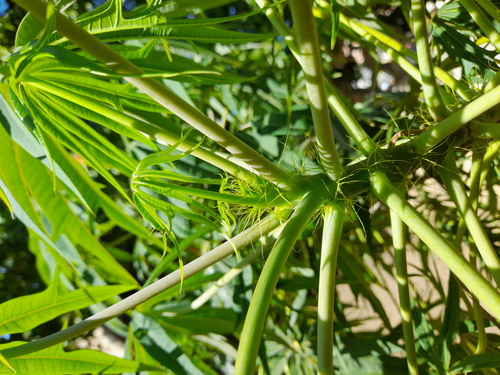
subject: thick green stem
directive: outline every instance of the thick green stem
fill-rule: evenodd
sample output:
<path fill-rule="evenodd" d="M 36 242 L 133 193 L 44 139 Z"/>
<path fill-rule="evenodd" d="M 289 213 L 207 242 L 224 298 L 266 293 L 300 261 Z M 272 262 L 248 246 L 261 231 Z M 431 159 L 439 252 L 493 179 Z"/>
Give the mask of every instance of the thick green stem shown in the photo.
<path fill-rule="evenodd" d="M 493 277 L 498 286 L 500 287 L 500 260 L 495 251 L 468 197 L 456 166 L 453 149 L 448 152 L 448 154 L 444 161 L 443 167 L 438 171 L 443 180 L 444 184 L 452 198 L 472 237 L 480 253 L 487 268 Z"/>
<path fill-rule="evenodd" d="M 479 194 L 482 183 L 481 178 L 481 172 L 483 168 L 483 161 L 485 157 L 486 150 L 484 141 L 475 140 L 473 143 L 473 150 L 469 188 L 469 197 L 474 211 L 477 212 Z M 485 350 L 487 342 L 487 338 L 482 311 L 476 298 L 472 298 L 472 308 L 474 319 L 476 322 L 478 341 L 476 348 L 475 354 L 482 354 Z M 470 248 L 469 255 L 469 259 L 472 265 L 476 264 L 477 254 L 477 250 Z M 462 218 L 461 223 L 465 223 Z M 471 243 L 471 247 L 475 245 Z"/>
<path fill-rule="evenodd" d="M 500 23 L 500 9 L 494 4 L 489 0 L 476 0 L 477 3 L 493 18 L 499 23 Z"/>
<path fill-rule="evenodd" d="M 396 273 L 400 306 L 400 311 L 402 319 L 403 334 L 407 356 L 407 364 L 410 375 L 418 375 L 419 372 L 416 351 L 415 340 L 413 328 L 413 322 L 411 312 L 411 306 L 409 284 L 407 269 L 406 248 L 406 228 L 402 220 L 392 210 L 390 214 L 391 220 L 391 224 L 393 243 L 395 255 L 395 259 Z"/>
<path fill-rule="evenodd" d="M 472 137 L 476 138 L 487 139 L 500 139 L 500 127 L 498 123 L 493 123 L 473 122 L 470 127 L 470 132 Z"/>
<path fill-rule="evenodd" d="M 339 244 L 342 233 L 343 223 L 345 214 L 343 205 L 333 205 L 325 206 L 320 267 L 318 297 L 318 333 L 317 338 L 318 374 L 323 375 L 333 375 L 334 320 L 335 283 L 336 279 L 337 261 L 337 257 L 339 249 Z"/>
<path fill-rule="evenodd" d="M 145 288 L 100 312 L 71 327 L 46 337 L 31 342 L 23 345 L 7 349 L 1 352 L 6 358 L 15 358 L 45 349 L 76 337 L 93 329 L 137 306 L 166 290 L 175 286 L 181 282 L 181 271 L 177 270 L 159 280 Z M 260 223 L 239 234 L 232 239 L 184 266 L 184 280 L 196 274 L 221 260 L 234 253 L 235 247 L 240 249 L 250 244 L 259 238 L 265 235 L 280 225 L 280 218 L 271 215 Z"/>
<path fill-rule="evenodd" d="M 500 102 L 500 86 L 498 86 L 474 100 L 452 114 L 412 140 L 412 145 L 416 151 L 423 155 L 427 153 L 447 137 L 456 131 L 468 122 L 473 120 L 485 112 L 497 106 Z"/>
<path fill-rule="evenodd" d="M 498 31 L 474 0 L 460 0 L 460 4 L 465 7 L 479 27 L 485 34 L 497 51 L 500 52 L 500 34 Z"/>
<path fill-rule="evenodd" d="M 278 281 L 282 270 L 297 239 L 308 223 L 311 217 L 319 208 L 324 201 L 324 197 L 316 191 L 313 190 L 305 196 L 285 225 L 265 264 L 256 286 L 247 314 L 242 332 L 240 336 L 240 341 L 237 359 L 235 365 L 235 374 L 255 374 L 256 360 L 263 333 L 268 310 Z"/>
<path fill-rule="evenodd" d="M 330 108 L 340 121 L 360 151 L 366 156 L 370 155 L 377 148 L 373 141 L 363 129 L 350 110 L 346 106 L 343 101 L 340 94 L 329 81 L 325 79 L 327 100 Z M 280 33 L 289 49 L 290 49 L 300 64 L 303 64 L 300 54 L 299 47 L 294 36 L 275 8 L 275 7 L 266 10 L 266 15 L 278 32 Z M 255 0 L 261 8 L 262 8 L 270 5 L 269 0 Z"/>
<path fill-rule="evenodd" d="M 320 53 L 315 21 L 312 12 L 312 2 L 308 0 L 289 0 L 300 56 L 302 68 L 305 76 L 307 93 L 309 98 L 318 147 L 320 161 L 329 177 L 333 180 L 339 180 L 342 170 L 340 159 L 338 155 L 333 135 L 332 128 L 325 89 L 321 55 Z"/>
<path fill-rule="evenodd" d="M 411 0 L 412 20 L 413 30 L 415 37 L 419 69 L 421 73 L 424 98 L 431 116 L 436 120 L 440 120 L 447 115 L 447 110 L 440 95 L 434 74 L 433 66 L 428 39 L 424 0 Z"/>
<path fill-rule="evenodd" d="M 427 220 L 423 218 L 417 210 L 408 203 L 408 202 L 392 184 L 382 171 L 376 170 L 371 172 L 371 177 L 372 187 L 374 194 L 403 220 L 414 233 L 436 254 L 465 285 L 491 312 L 498 319 L 500 319 L 500 292 L 495 288 L 460 254 L 456 250 Z"/>
<path fill-rule="evenodd" d="M 263 178 L 268 180 L 279 186 L 289 188 L 294 186 L 294 178 L 287 172 L 281 169 L 212 120 L 169 90 L 154 78 L 126 77 L 125 79 L 138 89 L 152 98 L 167 109 L 217 143 L 233 155 L 246 163 L 253 170 Z M 56 12 L 56 25 L 57 31 L 70 40 L 77 46 L 91 55 L 117 73 L 125 75 L 140 75 L 144 73 L 140 69 L 95 37 L 58 12 Z M 45 22 L 47 4 L 40 0 L 15 0 L 18 4 L 32 13 Z"/>

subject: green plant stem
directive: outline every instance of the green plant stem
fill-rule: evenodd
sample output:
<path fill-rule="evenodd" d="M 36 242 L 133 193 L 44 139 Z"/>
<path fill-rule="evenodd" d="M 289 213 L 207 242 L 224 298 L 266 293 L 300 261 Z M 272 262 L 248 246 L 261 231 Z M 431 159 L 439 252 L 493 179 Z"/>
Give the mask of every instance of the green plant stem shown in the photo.
<path fill-rule="evenodd" d="M 317 345 L 318 367 L 318 374 L 323 375 L 333 375 L 334 317 L 335 288 L 337 265 L 337 258 L 345 214 L 343 204 L 333 204 L 325 207 L 321 253 L 318 294 L 318 326 Z"/>
<path fill-rule="evenodd" d="M 137 306 L 166 290 L 175 286 L 181 282 L 181 271 L 177 270 L 152 284 L 117 303 L 96 314 L 73 326 L 46 337 L 31 342 L 26 344 L 7 349 L 1 352 L 6 358 L 15 358 L 45 349 L 71 339 L 91 330 Z M 234 253 L 235 248 L 241 249 L 246 246 L 275 229 L 280 225 L 281 219 L 274 215 L 270 215 L 261 222 L 257 224 L 228 241 L 184 266 L 184 280 L 196 274 L 221 260 Z"/>
<path fill-rule="evenodd" d="M 290 188 L 294 186 L 294 178 L 287 172 L 281 169 L 212 120 L 169 90 L 154 78 L 126 77 L 124 79 L 141 91 L 152 98 L 167 109 L 217 143 L 233 155 L 246 163 L 253 170 L 263 178 L 272 182 L 281 187 Z M 56 30 L 70 40 L 77 46 L 91 55 L 117 73 L 127 75 L 138 75 L 143 74 L 142 70 L 124 58 L 98 39 L 64 16 L 56 11 Z M 40 0 L 15 0 L 15 2 L 45 22 L 47 4 Z"/>
<path fill-rule="evenodd" d="M 412 317 L 411 312 L 411 306 L 409 284 L 407 269 L 406 247 L 406 228 L 402 220 L 392 210 L 390 213 L 393 244 L 395 255 L 396 276 L 397 280 L 400 309 L 402 320 L 403 335 L 407 356 L 407 364 L 410 375 L 417 375 L 419 374 Z"/>
<path fill-rule="evenodd" d="M 500 288 L 500 260 L 497 255 L 468 197 L 455 162 L 454 153 L 453 149 L 449 151 L 443 163 L 443 167 L 438 171 L 443 180 L 445 187 L 453 200 L 471 235 L 481 255 L 486 266 L 496 283 Z"/>
<path fill-rule="evenodd" d="M 397 214 L 397 215 L 450 269 L 481 302 L 486 306 L 497 319 L 500 319 L 500 292 L 495 288 L 460 254 L 456 250 L 427 220 L 423 218 L 417 210 L 408 203 L 408 202 L 392 184 L 382 171 L 378 170 L 373 170 L 371 174 L 372 189 L 375 195 L 393 211 Z"/>
<path fill-rule="evenodd" d="M 474 0 L 460 0 L 460 4 L 465 7 L 468 12 L 472 17 L 476 23 L 490 41 L 497 51 L 500 52 L 500 34 L 495 27 L 479 7 Z"/>
<path fill-rule="evenodd" d="M 332 128 L 325 89 L 323 72 L 315 21 L 312 12 L 312 2 L 309 0 L 290 0 L 289 2 L 301 60 L 301 65 L 305 75 L 306 87 L 311 107 L 311 110 L 318 147 L 319 159 L 327 174 L 333 181 L 338 181 L 342 172 L 342 166 L 337 151 L 333 135 Z"/>
<path fill-rule="evenodd" d="M 367 156 L 373 153 L 376 149 L 376 145 L 368 135 L 344 103 L 340 94 L 330 82 L 325 79 L 325 86 L 328 103 L 331 109 L 340 121 L 356 145 L 359 151 Z M 276 9 L 273 7 L 267 9 L 265 13 L 268 18 L 278 32 L 280 33 L 289 49 L 294 55 L 299 63 L 303 63 L 300 57 L 299 47 L 294 36 Z M 262 8 L 269 6 L 270 2 L 267 0 L 256 0 L 257 4 Z"/>
<path fill-rule="evenodd" d="M 240 342 L 238 350 L 238 354 L 235 365 L 235 374 L 254 374 L 256 365 L 256 360 L 263 333 L 268 310 L 278 281 L 282 270 L 295 243 L 299 236 L 305 228 L 311 217 L 318 209 L 324 201 L 324 197 L 314 190 L 306 194 L 290 218 L 286 223 L 265 264 L 256 286 L 246 317 L 242 332 L 240 336 Z"/>
<path fill-rule="evenodd" d="M 473 150 L 469 188 L 469 196 L 474 212 L 477 212 L 479 194 L 482 183 L 481 178 L 481 172 L 483 168 L 483 162 L 486 151 L 485 141 L 475 140 L 473 143 Z M 487 342 L 487 338 L 482 311 L 476 298 L 472 297 L 472 310 L 477 329 L 478 341 L 475 352 L 475 354 L 481 354 L 485 352 Z M 474 245 L 471 240 L 471 248 L 469 252 L 469 259 L 472 265 L 476 263 L 477 255 L 477 250 L 472 248 Z M 465 223 L 462 218 L 461 223 Z"/>
<path fill-rule="evenodd" d="M 478 122 L 474 121 L 470 127 L 470 131 L 471 135 L 475 138 L 488 139 L 500 139 L 500 127 L 498 123 L 490 123 Z"/>
<path fill-rule="evenodd" d="M 408 58 L 417 61 L 417 54 L 412 50 L 406 47 L 401 43 L 382 32 L 366 25 L 361 22 L 341 14 L 340 17 L 341 23 L 345 25 L 370 42 L 374 44 L 389 54 L 394 61 L 418 82 L 422 83 L 422 78 L 419 70 L 406 59 Z M 433 67 L 435 76 L 451 89 L 467 101 L 473 100 L 477 93 L 464 83 L 456 79 L 446 71 L 438 66 Z M 439 91 L 443 94 L 442 90 Z"/>
<path fill-rule="evenodd" d="M 493 162 L 493 159 L 497 157 L 500 150 L 500 140 L 495 140 L 491 142 L 486 151 L 483 159 L 482 166 L 480 182 L 480 186 L 482 186 L 482 184 L 486 178 L 487 175 L 491 167 L 491 163 Z"/>
<path fill-rule="evenodd" d="M 437 124 L 416 137 L 411 141 L 414 149 L 422 155 L 425 155 L 447 137 L 456 131 L 470 121 L 472 121 L 485 112 L 497 106 L 500 102 L 500 86 L 498 86 L 464 106 Z"/>
<path fill-rule="evenodd" d="M 497 71 L 493 77 L 487 84 L 484 90 L 484 92 L 488 92 L 494 88 L 500 85 L 500 71 Z"/>
<path fill-rule="evenodd" d="M 494 4 L 489 0 L 476 0 L 477 3 L 493 18 L 499 23 L 500 23 L 500 9 Z"/>
<path fill-rule="evenodd" d="M 447 110 L 444 104 L 437 85 L 434 73 L 433 66 L 428 39 L 428 34 L 426 22 L 425 7 L 424 0 L 411 0 L 412 20 L 413 30 L 415 37 L 419 68 L 422 78 L 423 94 L 429 111 L 432 117 L 436 120 L 440 120 L 447 115 Z"/>

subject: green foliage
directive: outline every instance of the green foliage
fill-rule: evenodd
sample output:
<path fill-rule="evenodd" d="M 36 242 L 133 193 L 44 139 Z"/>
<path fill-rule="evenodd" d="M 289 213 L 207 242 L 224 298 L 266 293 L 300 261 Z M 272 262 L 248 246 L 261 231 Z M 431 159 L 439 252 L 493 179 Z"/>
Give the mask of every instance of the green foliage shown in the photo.
<path fill-rule="evenodd" d="M 498 56 L 499 10 L 493 1 L 451 0 L 438 9 L 417 11 L 424 1 L 233 1 L 229 0 L 137 1 L 137 7 L 126 13 L 120 0 L 111 0 L 95 8 L 86 1 L 14 0 L 29 11 L 20 22 L 20 9 L 15 7 L 1 26 L 0 141 L 0 219 L 0 261 L 0 336 L 0 373 L 37 374 L 131 373 L 150 374 L 419 374 L 499 373 L 500 319 L 498 212 L 498 131 L 500 93 Z M 80 347 L 82 338 L 100 324 L 118 336 L 124 348 L 123 358 Z M 31 287 L 16 292 L 12 275 Z M 26 230 L 16 233 L 20 221 Z M 14 42 L 12 29 L 19 23 Z M 26 263 L 27 250 L 34 259 Z"/>

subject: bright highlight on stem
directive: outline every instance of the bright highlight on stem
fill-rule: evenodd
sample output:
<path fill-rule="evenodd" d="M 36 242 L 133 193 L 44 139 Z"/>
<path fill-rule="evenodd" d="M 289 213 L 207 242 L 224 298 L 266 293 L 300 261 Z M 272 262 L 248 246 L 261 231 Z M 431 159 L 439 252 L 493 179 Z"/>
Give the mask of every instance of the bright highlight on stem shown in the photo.
<path fill-rule="evenodd" d="M 392 184 L 382 171 L 377 170 L 371 172 L 372 189 L 375 195 L 383 202 L 403 220 L 413 232 L 417 234 L 420 238 L 450 269 L 491 312 L 498 319 L 500 319 L 500 292 L 475 269 L 429 222 L 422 217 L 415 208 L 410 205 L 407 201 Z"/>
<path fill-rule="evenodd" d="M 329 177 L 333 180 L 339 180 L 342 171 L 342 167 L 339 158 L 333 136 L 332 127 L 325 89 L 322 62 L 314 18 L 312 12 L 312 2 L 307 0 L 290 0 L 290 4 L 301 61 L 301 65 L 305 75 L 306 85 L 308 96 L 311 106 L 311 111 L 318 145 L 320 161 Z"/>
<path fill-rule="evenodd" d="M 342 234 L 343 224 L 345 216 L 343 204 L 335 204 L 333 205 L 327 205 L 324 210 L 324 219 L 321 252 L 320 271 L 318 291 L 318 340 L 317 344 L 318 360 L 318 374 L 323 375 L 333 375 L 333 362 L 334 340 L 335 336 L 334 331 L 334 314 L 335 290 L 337 266 L 337 257 L 339 250 L 339 245 Z"/>

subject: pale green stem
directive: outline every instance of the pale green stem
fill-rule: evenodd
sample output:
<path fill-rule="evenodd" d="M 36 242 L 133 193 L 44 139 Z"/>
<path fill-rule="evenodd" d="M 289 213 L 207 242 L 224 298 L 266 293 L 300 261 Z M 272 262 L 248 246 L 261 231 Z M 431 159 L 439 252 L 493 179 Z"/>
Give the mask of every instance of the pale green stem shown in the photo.
<path fill-rule="evenodd" d="M 466 191 L 455 163 L 455 159 L 453 153 L 455 149 L 451 149 L 448 154 L 443 163 L 443 167 L 438 171 L 443 180 L 445 186 L 455 204 L 469 231 L 480 253 L 487 268 L 493 277 L 498 286 L 500 287 L 500 260 L 495 251 L 488 237 L 480 220 L 477 216 L 475 211 L 467 195 Z"/>
<path fill-rule="evenodd" d="M 418 82 L 422 82 L 420 71 L 405 58 L 408 58 L 417 61 L 417 54 L 412 50 L 406 47 L 398 41 L 390 37 L 386 34 L 376 29 L 370 27 L 356 20 L 347 17 L 341 13 L 340 18 L 341 22 L 364 38 L 372 43 L 379 42 L 376 45 L 390 55 L 393 59 L 399 65 Z M 460 95 L 465 100 L 470 101 L 476 96 L 476 92 L 464 83 L 456 79 L 447 72 L 438 66 L 434 66 L 434 72 L 437 78 L 439 79 L 453 91 Z M 397 54 L 390 51 L 392 50 L 398 52 Z"/>
<path fill-rule="evenodd" d="M 297 239 L 305 228 L 311 217 L 319 208 L 325 199 L 318 192 L 313 190 L 307 194 L 299 204 L 290 218 L 286 223 L 265 264 L 258 281 L 248 310 L 243 328 L 240 337 L 240 342 L 238 350 L 238 354 L 235 365 L 235 374 L 254 374 L 259 347 L 261 342 L 268 310 L 272 299 L 275 292 L 275 288 L 283 268 L 294 245 Z"/>
<path fill-rule="evenodd" d="M 471 167 L 469 189 L 469 194 L 470 200 L 474 210 L 477 211 L 478 205 L 478 198 L 480 194 L 480 190 L 482 185 L 481 176 L 481 172 L 483 168 L 483 161 L 485 157 L 487 148 L 486 147 L 486 141 L 473 140 L 473 147 L 472 162 Z"/>
<path fill-rule="evenodd" d="M 76 337 L 97 327 L 137 306 L 168 289 L 172 288 L 181 282 L 181 271 L 177 270 L 141 290 L 115 304 L 96 314 L 73 326 L 46 337 L 31 342 L 26 344 L 7 349 L 1 352 L 6 358 L 15 358 L 48 348 Z M 261 222 L 257 224 L 228 241 L 184 266 L 184 280 L 202 271 L 221 260 L 234 253 L 235 248 L 240 249 L 250 244 L 278 227 L 281 221 L 279 217 L 271 215 Z"/>
<path fill-rule="evenodd" d="M 440 120 L 447 115 L 447 111 L 440 94 L 434 73 L 428 38 L 428 34 L 426 22 L 425 7 L 424 0 L 411 0 L 412 20 L 413 30 L 415 37 L 419 68 L 422 78 L 423 93 L 427 107 L 432 117 L 436 120 Z"/>
<path fill-rule="evenodd" d="M 462 255 L 458 253 L 454 247 L 410 204 L 392 184 L 382 171 L 376 170 L 371 172 L 371 176 L 372 188 L 375 195 L 402 219 L 415 234 L 434 252 L 481 302 L 486 306 L 497 319 L 500 319 L 500 292 L 473 267 L 470 264 Z"/>
<path fill-rule="evenodd" d="M 410 375 L 418 375 L 419 372 L 416 351 L 415 340 L 413 328 L 413 322 L 411 312 L 411 306 L 409 284 L 407 269 L 406 246 L 406 228 L 402 220 L 392 210 L 390 213 L 393 245 L 395 254 L 396 275 L 398 287 L 400 310 L 402 321 L 403 334 L 407 357 L 408 370 Z"/>
<path fill-rule="evenodd" d="M 477 212 L 479 192 L 482 184 L 481 181 L 481 172 L 483 168 L 483 162 L 486 149 L 482 147 L 484 146 L 483 142 L 477 141 L 473 141 L 473 151 L 471 168 L 469 190 L 469 197 L 474 211 Z M 475 354 L 484 354 L 487 343 L 487 337 L 484 324 L 482 311 L 477 300 L 473 298 L 472 304 L 473 313 L 477 328 L 478 342 L 476 347 Z M 469 257 L 471 264 L 475 265 L 477 257 L 477 252 L 475 248 L 472 252 L 472 248 L 471 248 Z M 471 247 L 475 245 L 471 243 Z"/>
<path fill-rule="evenodd" d="M 299 57 L 300 53 L 299 48 L 294 36 L 276 9 L 276 7 L 269 7 L 271 4 L 270 0 L 254 0 L 260 8 L 264 8 L 268 7 L 270 8 L 266 9 L 265 14 L 274 27 L 283 38 L 287 46 L 301 64 Z"/>
<path fill-rule="evenodd" d="M 470 131 L 471 135 L 475 138 L 490 139 L 500 139 L 500 124 L 496 123 L 473 122 L 470 127 Z"/>
<path fill-rule="evenodd" d="M 489 0 L 476 0 L 477 3 L 493 18 L 499 23 L 500 23 L 500 9 Z"/>
<path fill-rule="evenodd" d="M 289 3 L 292 15 L 296 38 L 299 48 L 301 64 L 305 77 L 307 91 L 309 99 L 318 148 L 320 162 L 324 168 L 328 176 L 335 181 L 339 180 L 342 172 L 342 166 L 337 151 L 333 135 L 332 127 L 325 89 L 323 71 L 316 26 L 312 11 L 312 2 L 309 0 L 290 0 Z"/>
<path fill-rule="evenodd" d="M 337 266 L 337 257 L 339 249 L 339 244 L 342 233 L 343 223 L 345 215 L 343 205 L 334 204 L 325 207 L 320 266 L 319 276 L 318 299 L 318 312 L 317 345 L 318 367 L 318 374 L 323 375 L 334 375 L 333 361 L 334 331 L 334 316 L 335 287 Z"/>
<path fill-rule="evenodd" d="M 333 85 L 333 84 L 327 81 L 326 83 L 328 104 L 344 127 L 347 132 L 356 145 L 359 152 L 366 156 L 373 154 L 376 151 L 377 147 L 374 141 L 372 140 L 359 123 L 354 116 L 352 111 L 344 104 L 340 93 Z"/>
<path fill-rule="evenodd" d="M 144 121 L 138 118 L 126 114 L 113 108 L 65 89 L 59 86 L 30 76 L 30 80 L 24 83 L 24 85 L 29 85 L 35 88 L 74 102 L 83 107 L 105 116 L 110 119 L 122 125 L 139 131 L 151 137 L 161 143 L 172 145 L 179 141 L 179 136 L 164 127 Z M 196 144 L 185 140 L 177 147 L 181 151 L 186 151 L 193 150 L 191 154 L 237 177 L 245 179 L 253 179 L 254 175 L 249 171 L 222 157 L 215 154 L 211 151 L 207 150 L 202 147 L 196 147 Z"/>
<path fill-rule="evenodd" d="M 484 90 L 484 92 L 488 92 L 494 88 L 500 85 L 500 72 L 499 70 L 487 84 Z"/>
<path fill-rule="evenodd" d="M 460 4 L 465 7 L 468 12 L 472 17 L 476 23 L 490 41 L 497 51 L 500 52 L 500 34 L 493 24 L 491 22 L 476 3 L 474 0 L 460 0 Z"/>
<path fill-rule="evenodd" d="M 346 106 L 343 101 L 340 94 L 329 81 L 325 79 L 327 100 L 330 108 L 338 118 L 350 136 L 360 152 L 367 156 L 373 153 L 377 146 L 363 129 L 350 110 Z M 294 36 L 275 8 L 273 7 L 267 9 L 265 13 L 268 18 L 278 32 L 280 33 L 289 49 L 294 55 L 299 63 L 303 63 L 300 57 L 300 51 Z M 255 0 L 261 8 L 269 6 L 270 2 L 267 0 Z"/>
<path fill-rule="evenodd" d="M 482 114 L 498 105 L 500 102 L 500 86 L 497 87 L 477 98 L 461 108 L 428 130 L 416 137 L 412 140 L 413 146 L 421 155 L 424 155 L 436 146 L 447 137 L 467 123 L 475 119 Z"/>
<path fill-rule="evenodd" d="M 486 178 L 487 173 L 488 173 L 494 158 L 498 157 L 498 153 L 500 150 L 500 140 L 494 140 L 489 146 L 485 153 L 482 165 L 480 184 L 481 187 L 483 185 L 482 184 Z"/>
<path fill-rule="evenodd" d="M 124 79 L 129 82 L 138 89 L 152 98 L 167 109 L 217 143 L 233 155 L 246 163 L 253 170 L 263 178 L 272 182 L 281 187 L 290 188 L 294 186 L 294 178 L 287 172 L 275 165 L 249 146 L 202 113 L 169 90 L 154 78 L 126 77 Z M 120 55 L 98 39 L 58 12 L 56 12 L 57 31 L 70 40 L 77 46 L 91 55 L 117 73 L 125 75 L 138 75 L 143 74 L 142 70 Z M 40 0 L 14 0 L 21 6 L 31 12 L 45 22 L 47 4 Z"/>

